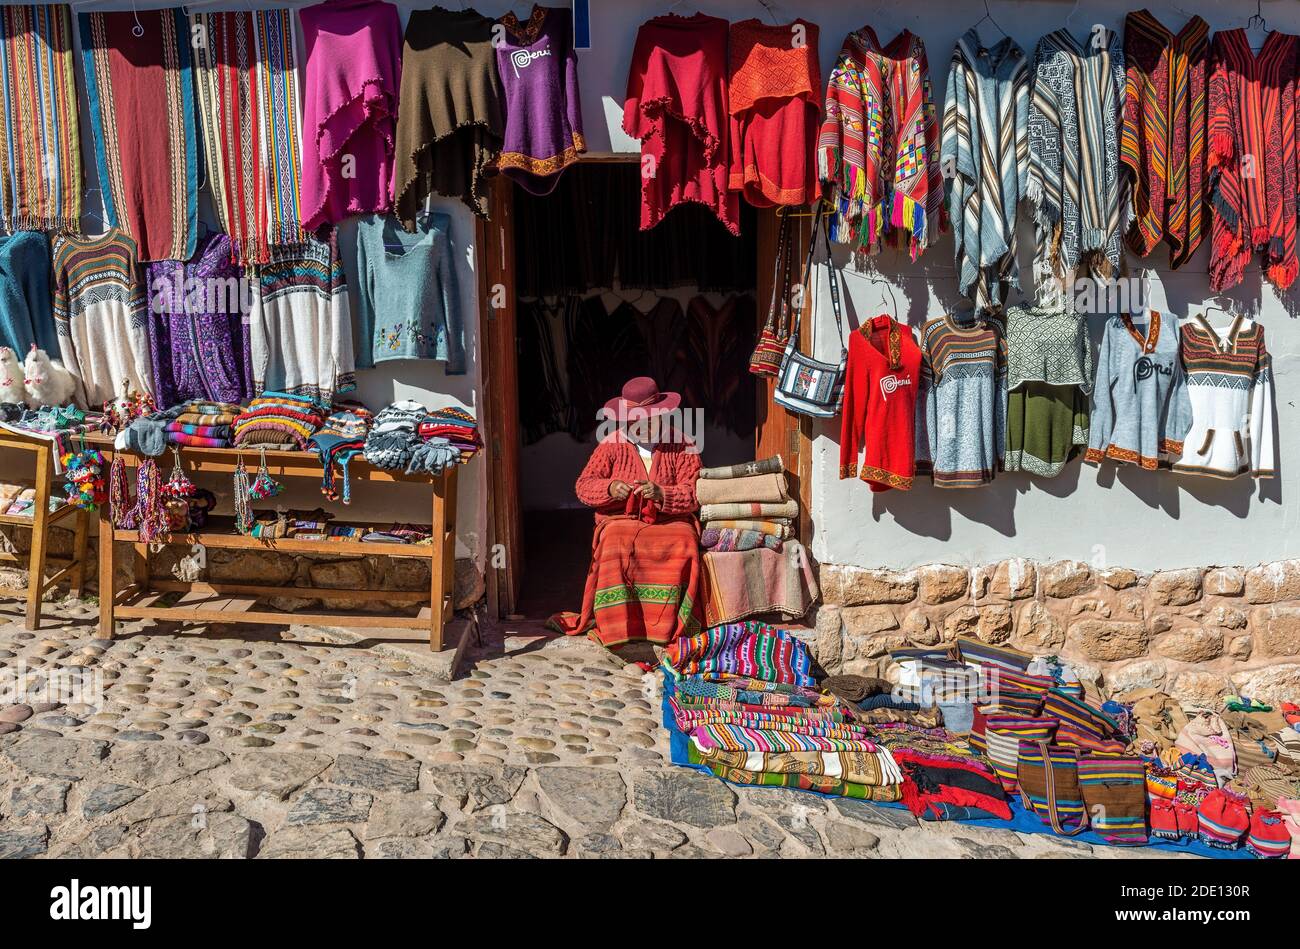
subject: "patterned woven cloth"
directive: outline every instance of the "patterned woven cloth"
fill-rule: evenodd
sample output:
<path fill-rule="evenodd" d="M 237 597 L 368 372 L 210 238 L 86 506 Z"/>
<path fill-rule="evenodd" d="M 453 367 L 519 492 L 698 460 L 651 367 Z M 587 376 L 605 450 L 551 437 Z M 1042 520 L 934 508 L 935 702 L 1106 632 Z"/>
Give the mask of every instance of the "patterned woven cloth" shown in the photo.
<path fill-rule="evenodd" d="M 665 651 L 664 664 L 680 675 L 694 675 L 702 673 L 718 673 L 810 687 L 816 683 L 811 674 L 812 660 L 807 648 L 787 631 L 759 622 L 740 622 L 712 628 L 692 636 L 679 638 Z"/>

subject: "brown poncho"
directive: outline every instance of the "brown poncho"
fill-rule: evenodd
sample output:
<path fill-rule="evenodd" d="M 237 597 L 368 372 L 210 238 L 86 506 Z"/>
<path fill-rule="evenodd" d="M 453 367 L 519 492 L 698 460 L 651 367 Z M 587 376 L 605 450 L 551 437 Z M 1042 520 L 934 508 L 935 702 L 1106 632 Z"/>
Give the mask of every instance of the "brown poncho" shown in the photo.
<path fill-rule="evenodd" d="M 502 92 L 492 40 L 494 21 L 472 10 L 453 11 L 437 8 L 411 12 L 404 38 L 394 186 L 395 210 L 407 231 L 415 232 L 417 215 L 431 193 L 460 198 L 478 215 L 486 217 L 488 204 L 484 176 L 501 147 L 505 125 L 502 106 Z"/>

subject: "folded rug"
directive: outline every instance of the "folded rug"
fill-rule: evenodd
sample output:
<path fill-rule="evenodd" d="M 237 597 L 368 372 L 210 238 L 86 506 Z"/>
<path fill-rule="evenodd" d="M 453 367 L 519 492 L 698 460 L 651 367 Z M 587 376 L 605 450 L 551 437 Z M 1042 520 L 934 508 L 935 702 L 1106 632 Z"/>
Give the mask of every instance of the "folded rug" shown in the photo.
<path fill-rule="evenodd" d="M 708 528 L 702 531 L 700 542 L 702 548 L 720 551 L 744 551 L 764 547 L 779 551 L 783 547 L 781 538 L 758 531 Z"/>
<path fill-rule="evenodd" d="M 699 515 L 700 520 L 705 522 L 728 519 L 741 519 L 794 518 L 799 515 L 798 501 L 791 499 L 783 502 L 770 502 L 702 504 Z"/>
<path fill-rule="evenodd" d="M 692 740 L 704 763 L 757 772 L 793 774 L 811 774 L 840 779 L 852 783 L 874 785 L 898 784 L 902 783 L 902 774 L 890 753 L 883 749 L 873 752 L 771 752 L 737 751 L 702 747 Z"/>
<path fill-rule="evenodd" d="M 752 531 L 780 539 L 786 539 L 793 536 L 793 527 L 785 517 L 774 519 L 748 520 L 740 519 L 736 520 L 728 519 L 710 521 L 706 529 Z"/>
<path fill-rule="evenodd" d="M 735 478 L 697 481 L 696 486 L 697 501 L 702 505 L 713 505 L 733 503 L 782 503 L 790 500 L 784 472 Z"/>
<path fill-rule="evenodd" d="M 746 551 L 719 552 L 709 551 L 702 555 L 702 593 L 706 625 L 729 623 L 755 615 L 777 612 L 791 618 L 802 617 L 820 595 L 809 557 L 800 543 L 792 541 L 784 544 L 780 552 L 765 547 Z"/>
<path fill-rule="evenodd" d="M 765 459 L 732 465 L 701 469 L 698 476 L 702 480 L 742 478 L 749 476 L 784 472 L 784 466 L 780 454 Z"/>
<path fill-rule="evenodd" d="M 785 773 L 754 771 L 731 767 L 708 756 L 709 752 L 700 749 L 692 742 L 687 743 L 688 763 L 707 767 L 715 777 L 734 784 L 769 787 L 781 787 L 878 802 L 896 802 L 902 799 L 902 784 L 884 784 L 878 785 L 854 783 L 828 776 L 802 773 Z"/>

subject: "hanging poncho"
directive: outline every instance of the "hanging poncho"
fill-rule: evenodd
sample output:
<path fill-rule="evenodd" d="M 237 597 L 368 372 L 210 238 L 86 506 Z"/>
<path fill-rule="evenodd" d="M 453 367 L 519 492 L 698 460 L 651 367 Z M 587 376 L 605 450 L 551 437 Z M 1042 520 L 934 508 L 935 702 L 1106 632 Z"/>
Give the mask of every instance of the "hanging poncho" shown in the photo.
<path fill-rule="evenodd" d="M 1210 279 L 1211 291 L 1218 292 L 1239 284 L 1255 250 L 1261 251 L 1266 278 L 1281 290 L 1290 287 L 1296 276 L 1296 68 L 1300 38 L 1272 31 L 1258 55 L 1252 52 L 1245 30 L 1237 29 L 1216 32 L 1213 43 L 1208 122 L 1210 201 L 1213 210 Z"/>
<path fill-rule="evenodd" d="M 815 199 L 816 180 L 813 159 L 819 119 L 820 74 L 817 50 L 819 33 L 816 25 L 800 20 L 784 25 L 770 25 L 754 18 L 730 25 L 729 107 L 731 119 L 729 188 L 740 192 L 752 206 L 802 206 Z"/>
<path fill-rule="evenodd" d="M 652 19 L 639 28 L 631 63 L 623 121 L 625 132 L 641 141 L 641 231 L 653 228 L 672 207 L 684 202 L 700 203 L 712 210 L 732 234 L 739 234 L 738 194 L 728 190 L 728 105 L 727 70 L 728 22 L 700 13 L 686 17 L 670 14 Z"/>
<path fill-rule="evenodd" d="M 1125 113 L 1120 145 L 1120 160 L 1132 187 L 1134 217 L 1127 241 L 1137 255 L 1148 256 L 1162 239 L 1169 245 L 1171 267 L 1177 269 L 1190 258 L 1201 242 L 1205 220 L 1204 185 L 1207 64 L 1210 28 L 1202 18 L 1193 16 L 1175 36 L 1144 9 L 1127 15 L 1125 22 L 1124 51 L 1127 72 Z"/>
<path fill-rule="evenodd" d="M 913 261 L 938 237 L 946 223 L 943 219 L 943 190 L 939 159 L 939 127 L 934 107 L 925 48 L 920 38 L 906 29 L 882 49 L 872 28 L 867 26 L 847 36 L 828 85 L 824 119 L 817 147 L 818 174 L 826 198 L 835 202 L 835 213 L 831 219 L 831 239 L 855 245 L 870 255 L 879 251 L 882 236 L 893 229 L 905 235 Z"/>
<path fill-rule="evenodd" d="M 985 48 L 973 27 L 956 42 L 949 74 L 942 129 L 941 167 L 947 179 L 947 212 L 954 234 L 959 290 L 981 307 L 1004 302 L 1009 287 L 1019 288 L 1017 252 L 1016 209 L 1027 188 L 1029 166 L 1028 125 L 1030 74 L 1024 51 L 1008 36 L 991 48 Z"/>
<path fill-rule="evenodd" d="M 329 0 L 299 12 L 305 47 L 301 197 L 305 229 L 312 231 L 356 213 L 385 212 L 391 208 L 397 101 L 400 78 L 401 25 L 395 6 L 362 0 Z"/>
<path fill-rule="evenodd" d="M 188 22 L 179 8 L 153 11 L 78 14 L 91 126 L 108 227 L 123 229 L 134 240 L 141 261 L 190 259 L 197 235 L 198 161 Z"/>
<path fill-rule="evenodd" d="M 1042 37 L 1036 52 L 1035 75 L 1029 113 L 1030 174 L 1027 195 L 1036 207 L 1035 283 L 1070 275 L 1076 268 L 1086 267 L 1091 273 L 1106 276 L 1118 273 L 1121 256 L 1121 237 L 1125 205 L 1117 185 L 1120 110 L 1125 88 L 1124 60 L 1118 33 L 1108 31 L 1102 44 L 1100 34 L 1092 34 L 1084 46 L 1063 29 Z"/>
<path fill-rule="evenodd" d="M 5 128 L 6 142 L 0 149 L 0 223 L 4 230 L 57 230 L 77 232 L 80 226 L 82 175 L 76 90 L 74 82 L 70 8 L 63 4 L 0 7 L 0 127 Z"/>
<path fill-rule="evenodd" d="M 407 25 L 403 54 L 402 106 L 399 118 L 395 191 L 397 213 L 407 231 L 416 233 L 418 215 L 430 193 L 459 198 L 481 217 L 489 215 L 485 175 L 500 149 L 506 126 L 503 107 L 504 100 L 493 44 L 495 21 L 472 11 L 435 10 L 413 11 Z"/>

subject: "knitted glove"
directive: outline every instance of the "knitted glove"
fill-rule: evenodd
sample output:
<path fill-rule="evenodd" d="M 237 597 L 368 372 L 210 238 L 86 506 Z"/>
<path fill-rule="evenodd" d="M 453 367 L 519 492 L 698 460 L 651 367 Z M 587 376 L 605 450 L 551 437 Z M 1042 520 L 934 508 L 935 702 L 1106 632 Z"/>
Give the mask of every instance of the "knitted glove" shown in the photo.
<path fill-rule="evenodd" d="M 446 466 L 457 463 L 460 452 L 445 439 L 434 439 L 418 444 L 415 448 L 406 467 L 406 474 L 413 474 L 421 471 L 440 476 Z"/>

